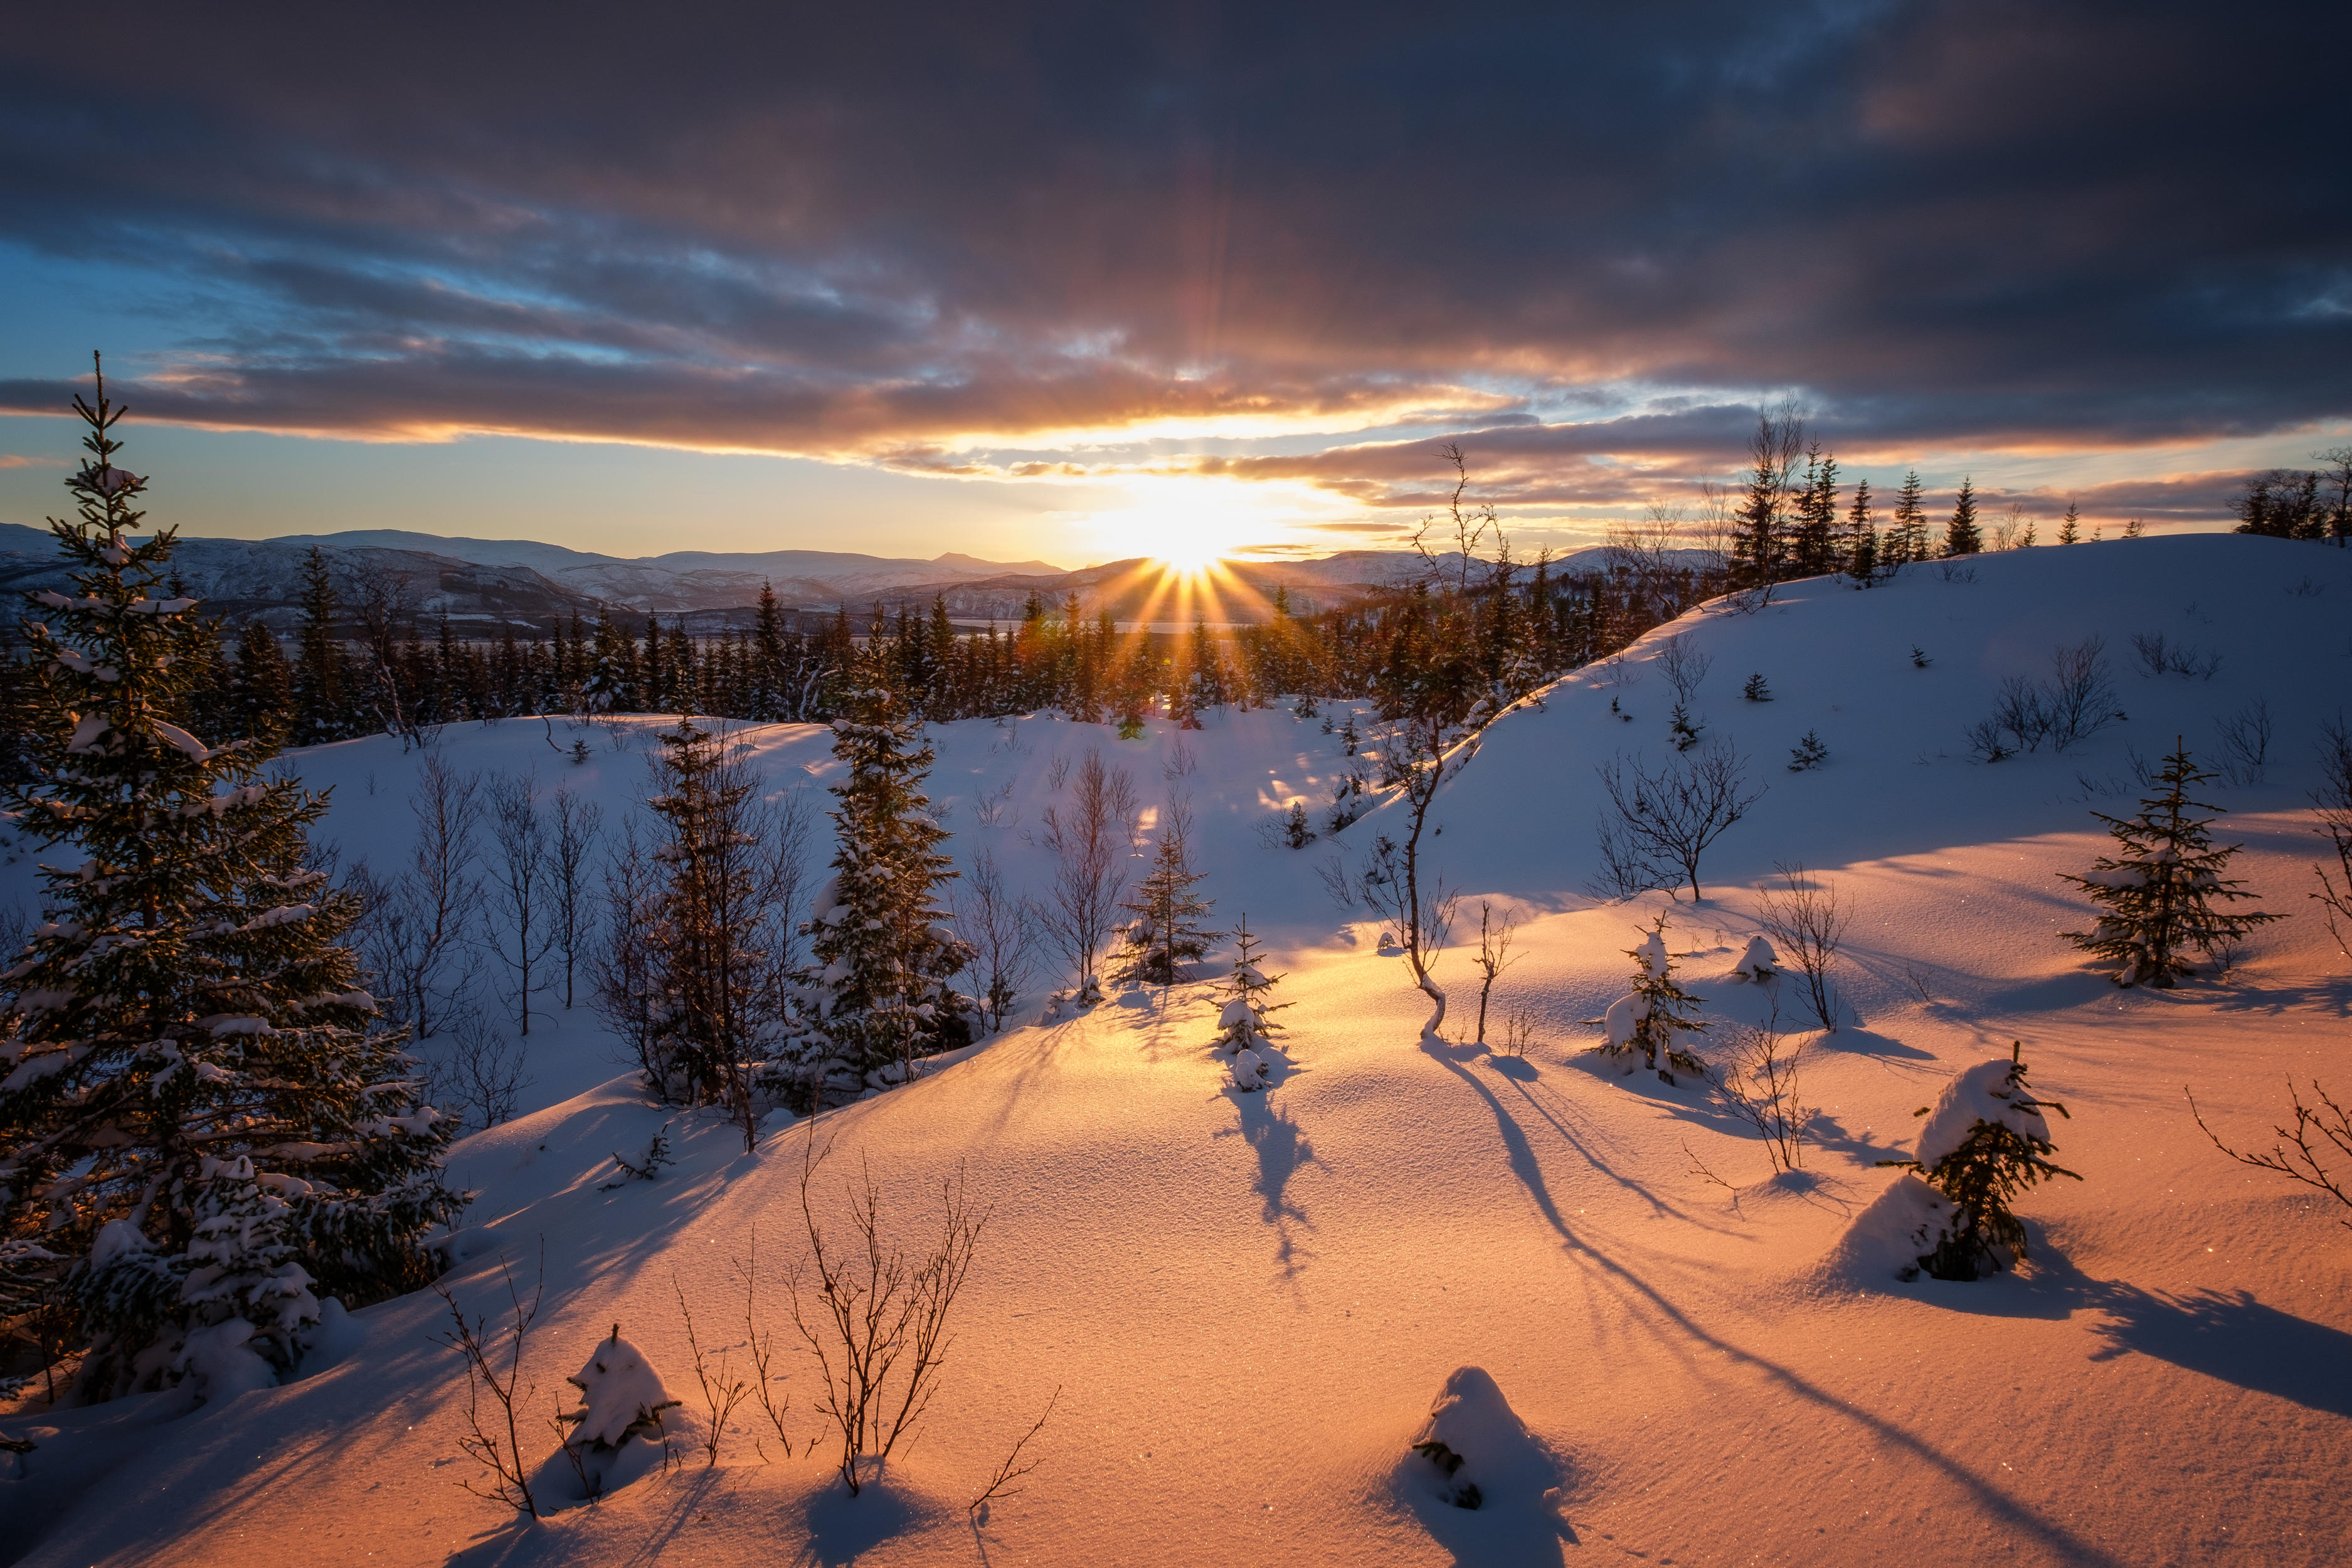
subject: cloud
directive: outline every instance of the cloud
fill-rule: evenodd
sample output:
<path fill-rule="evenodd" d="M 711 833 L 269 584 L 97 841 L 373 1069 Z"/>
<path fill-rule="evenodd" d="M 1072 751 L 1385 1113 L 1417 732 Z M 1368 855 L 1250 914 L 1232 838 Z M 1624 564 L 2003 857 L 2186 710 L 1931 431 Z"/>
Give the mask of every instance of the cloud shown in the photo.
<path fill-rule="evenodd" d="M 24 16 L 0 40 L 0 190 L 19 247 L 152 281 L 173 333 L 136 389 L 142 415 L 220 426 L 409 440 L 487 431 L 857 459 L 944 478 L 1091 478 L 1121 466 L 1095 444 L 1154 436 L 1192 445 L 1168 469 L 1298 482 L 1381 508 L 1428 505 L 1434 438 L 1464 437 L 1500 500 L 1615 506 L 1727 469 L 1760 397 L 1795 388 L 1842 455 L 1893 463 L 1920 450 L 2109 451 L 2294 430 L 2352 415 L 2352 208 L 2336 199 L 2338 132 L 2326 95 L 2278 90 L 2279 60 L 2334 58 L 2352 26 L 2342 7 L 1939 4 L 1790 10 L 1726 4 L 1500 10 L 1433 30 L 1424 9 L 866 5 L 822 13 L 726 4 L 654 27 L 635 7 L 405 5 L 396 14 L 133 5 L 98 53 L 65 13 Z M 14 357 L 0 409 L 55 412 L 65 385 Z"/>

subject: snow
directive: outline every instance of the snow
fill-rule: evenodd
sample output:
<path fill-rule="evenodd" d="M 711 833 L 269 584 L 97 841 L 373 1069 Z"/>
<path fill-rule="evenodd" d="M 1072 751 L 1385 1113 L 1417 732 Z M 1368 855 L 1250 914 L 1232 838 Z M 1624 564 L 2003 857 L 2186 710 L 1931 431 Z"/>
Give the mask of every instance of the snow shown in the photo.
<path fill-rule="evenodd" d="M 1759 933 L 1749 938 L 1732 971 L 1734 977 L 1753 982 L 1761 982 L 1778 972 L 1780 965 L 1778 955 L 1769 941 Z"/>
<path fill-rule="evenodd" d="M 761 1247 L 761 1323 L 792 1342 L 782 1278 L 798 1253 L 800 1160 L 812 1134 L 872 1168 L 898 1235 L 919 1246 L 957 1168 L 992 1212 L 921 1439 L 853 1501 L 822 1454 L 754 1453 L 740 1409 L 716 1468 L 688 1459 L 526 1529 L 456 1485 L 465 1396 L 440 1300 L 423 1292 L 351 1311 L 296 1380 L 177 1414 L 157 1394 L 88 1410 L 0 1409 L 0 1433 L 39 1444 L 0 1500 L 22 1563 L 611 1565 L 662 1555 L 690 1563 L 1544 1564 L 1608 1561 L 1933 1565 L 2252 1563 L 2324 1568 L 2352 1556 L 2338 1481 L 2352 1455 L 2352 1238 L 2319 1198 L 2222 1159 L 2189 1121 L 2182 1084 L 2225 1137 L 2264 1144 L 2290 1073 L 2339 1087 L 2352 987 L 2310 901 L 2312 741 L 2345 700 L 2352 553 L 2278 541 L 2204 536 L 2042 549 L 1981 558 L 1969 583 L 1921 568 L 1874 591 L 1797 584 L 1756 616 L 1706 610 L 1678 626 L 1717 662 L 1691 712 L 1751 758 L 1772 791 L 1706 858 L 1706 901 L 1591 897 L 1597 762 L 1634 744 L 1662 755 L 1671 700 L 1640 645 L 1618 687 L 1578 676 L 1502 718 L 1433 814 L 1431 851 L 1451 883 L 1528 912 L 1494 1002 L 1535 1020 L 1524 1059 L 1420 1037 L 1427 1005 L 1379 929 L 1325 903 L 1313 868 L 1384 830 L 1380 813 L 1296 853 L 1257 837 L 1299 796 L 1318 810 L 1354 759 L 1287 709 L 1213 713 L 1185 742 L 1202 891 L 1265 936 L 1288 1060 L 1268 1089 L 1240 1093 L 1216 1037 L 1225 998 L 1211 981 L 1129 994 L 990 1038 L 891 1091 L 770 1129 L 754 1154 L 723 1121 L 646 1104 L 585 1006 L 533 1018 L 524 1114 L 455 1147 L 451 1182 L 477 1193 L 444 1281 L 469 1314 L 504 1310 L 503 1260 L 529 1291 L 543 1252 L 546 1300 L 525 1360 L 534 1463 L 553 1449 L 554 1394 L 614 1329 L 674 1374 L 698 1415 L 672 1280 L 740 1374 L 744 1294 L 730 1260 Z M 1605 1071 L 1581 1023 L 1626 993 L 1628 934 L 1665 910 L 1679 974 L 1711 1022 L 1761 1022 L 1774 989 L 1733 982 L 1777 860 L 1832 879 L 1856 913 L 1833 978 L 1869 1025 L 1808 1040 L 1802 1087 L 1822 1113 L 1801 1172 L 1774 1177 L 1754 1134 L 1697 1097 Z M 2269 926 L 2227 986 L 2200 976 L 2172 994 L 2118 990 L 2062 939 L 2088 907 L 2065 883 L 2113 843 L 2090 812 L 2131 810 L 2134 765 L 2182 735 L 2203 758 L 2228 716 L 2263 697 L 2278 727 L 2266 783 L 2210 788 Z M 2038 1093 L 2067 1104 L 2056 1159 L 2086 1179 L 2037 1186 L 2018 1204 L 2034 1241 L 2022 1268 L 1969 1284 L 1897 1278 L 1936 1195 L 1878 1162 L 1913 1152 L 1927 1104 L 2019 1038 Z M 1015 888 L 1044 889 L 1047 858 L 1021 837 L 1050 799 L 1050 764 L 1097 747 L 1157 805 L 1179 782 L 1164 723 L 1140 742 L 1044 717 L 941 726 L 932 790 L 961 859 L 990 847 Z M 2009 677 L 2045 671 L 2053 644 L 2158 630 L 2223 657 L 2212 681 L 2112 672 L 2128 719 L 2076 747 L 1972 764 L 1963 737 Z M 457 769 L 538 769 L 620 819 L 644 782 L 646 721 L 557 721 L 448 728 L 435 749 Z M 296 752 L 286 764 L 335 795 L 320 836 L 381 868 L 399 863 L 419 753 L 373 739 Z M 771 789 L 822 788 L 838 776 L 823 730 L 773 725 L 745 731 Z M 1483 1496 L 1475 1511 L 1418 1494 L 1411 1443 L 1440 1418 Z M 1027 1452 L 1042 1468 L 978 1522 L 963 1508 L 1058 1385 L 1062 1400 Z M 677 1162 L 659 1182 L 602 1186 L 667 1122 Z M 816 1431 L 814 1372 L 796 1357 L 782 1367 L 796 1442 Z M 1458 945 L 1436 965 L 1458 1021 L 1475 1009 L 1475 975 Z M 1835 768 L 1790 775 L 1779 761 L 1808 728 L 1832 747 Z M 1044 972 L 1015 1017 L 1035 1020 L 1067 975 Z M 981 826 L 971 803 L 1010 784 L 1002 826 Z M 1738 700 L 1748 669 L 1770 679 L 1771 705 Z M 29 910 L 29 863 L 0 887 Z"/>
<path fill-rule="evenodd" d="M 2014 1100 L 2033 1098 L 2029 1090 L 2017 1090 L 2009 1086 L 2012 1062 L 2002 1057 L 1972 1066 L 1955 1077 L 1939 1094 L 1919 1131 L 1915 1159 L 1929 1170 L 1959 1147 L 1980 1123 L 2006 1127 L 2022 1136 L 2047 1143 L 2052 1136 L 2046 1121 L 2040 1111 L 2015 1104 Z"/>

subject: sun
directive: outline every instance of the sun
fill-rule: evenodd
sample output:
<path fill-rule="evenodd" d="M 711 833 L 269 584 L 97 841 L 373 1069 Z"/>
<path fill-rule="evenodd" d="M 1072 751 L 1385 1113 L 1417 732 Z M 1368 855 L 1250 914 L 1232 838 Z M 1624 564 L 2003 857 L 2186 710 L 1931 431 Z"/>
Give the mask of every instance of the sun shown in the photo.
<path fill-rule="evenodd" d="M 1139 504 L 1100 515 L 1097 525 L 1106 543 L 1119 556 L 1146 556 L 1172 574 L 1190 576 L 1211 573 L 1225 559 L 1250 542 L 1250 520 L 1189 500 L 1156 497 Z"/>

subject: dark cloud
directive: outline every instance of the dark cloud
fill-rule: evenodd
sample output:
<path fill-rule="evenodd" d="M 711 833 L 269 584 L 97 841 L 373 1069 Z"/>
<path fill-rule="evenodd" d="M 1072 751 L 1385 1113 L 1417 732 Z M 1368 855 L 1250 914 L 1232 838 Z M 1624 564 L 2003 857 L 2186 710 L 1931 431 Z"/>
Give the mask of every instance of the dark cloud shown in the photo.
<path fill-rule="evenodd" d="M 1506 500 L 1629 498 L 1656 479 L 1720 471 L 1766 388 L 1797 388 L 1842 452 L 1894 454 L 1923 446 L 2096 450 L 2288 430 L 2352 413 L 2352 208 L 2341 200 L 2339 113 L 2295 64 L 2337 58 L 2352 27 L 2342 6 L 1952 4 L 1523 7 L 944 5 L 119 7 L 97 48 L 75 13 L 32 11 L 0 37 L 0 196 L 19 245 L 155 272 L 187 285 L 186 360 L 136 394 L 147 414 L 213 424 L 375 435 L 493 430 L 875 458 L 922 471 L 977 471 L 967 444 L 1179 419 L 1370 428 L 1452 409 Z M 1298 479 L 1381 504 L 1417 504 L 1431 478 L 1425 440 L 1201 461 L 1212 472 Z M 63 386 L 16 363 L 0 407 L 53 410 Z"/>

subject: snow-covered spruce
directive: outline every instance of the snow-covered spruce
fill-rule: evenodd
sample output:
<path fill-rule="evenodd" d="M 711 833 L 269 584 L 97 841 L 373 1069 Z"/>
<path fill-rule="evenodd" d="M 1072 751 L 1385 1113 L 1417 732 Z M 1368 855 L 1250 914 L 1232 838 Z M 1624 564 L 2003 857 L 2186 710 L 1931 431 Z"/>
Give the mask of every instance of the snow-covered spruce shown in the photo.
<path fill-rule="evenodd" d="M 1266 1088 L 1275 1046 L 1271 1037 L 1281 1030 L 1268 1016 L 1290 1005 L 1271 1003 L 1270 993 L 1282 976 L 1268 976 L 1261 967 L 1258 939 L 1249 931 L 1244 916 L 1234 933 L 1238 949 L 1233 971 L 1225 983 L 1215 1049 L 1225 1057 L 1234 1087 L 1246 1092 Z"/>
<path fill-rule="evenodd" d="M 609 1338 L 600 1343 L 578 1373 L 566 1380 L 582 1393 L 580 1407 L 560 1413 L 558 1419 L 571 1428 L 560 1451 L 535 1479 L 532 1490 L 554 1492 L 570 1480 L 581 1500 L 592 1500 L 625 1487 L 665 1460 L 665 1413 L 679 1405 L 643 1352 L 621 1337 L 615 1322 Z"/>
<path fill-rule="evenodd" d="M 1972 1280 L 1987 1270 L 1996 1271 L 2027 1255 L 2027 1234 L 2010 1206 L 2014 1195 L 2052 1176 L 2082 1177 L 2048 1161 L 2053 1151 L 2043 1110 L 2069 1115 L 2063 1104 L 2038 1100 L 2031 1092 L 2020 1042 L 2014 1042 L 2011 1059 L 1994 1058 L 1965 1070 L 1949 1082 L 1934 1105 L 1914 1114 L 1925 1117 L 1913 1160 L 1879 1162 L 1912 1172 L 1948 1204 L 1948 1210 L 1929 1205 L 1919 1230 L 1916 1265 L 1907 1267 L 1900 1277 L 1913 1279 L 1921 1268 L 1938 1279 Z"/>
<path fill-rule="evenodd" d="M 1674 979 L 1674 964 L 1664 942 L 1665 916 L 1662 913 L 1636 949 L 1625 950 L 1637 963 L 1631 992 L 1611 1005 L 1602 1018 L 1606 1036 L 1601 1049 L 1622 1059 L 1622 1072 L 1632 1073 L 1637 1064 L 1655 1070 L 1664 1082 L 1675 1083 L 1675 1070 L 1704 1076 L 1700 1059 L 1676 1044 L 1677 1035 L 1703 1033 L 1706 1026 L 1693 1016 L 1699 1003 Z"/>
<path fill-rule="evenodd" d="M 2179 977 L 2196 973 L 2185 955 L 2191 950 L 2207 953 L 2281 916 L 2263 912 L 2230 913 L 2215 907 L 2217 902 L 2252 897 L 2221 873 L 2241 846 L 2214 847 L 2209 829 L 2221 808 L 2189 799 L 2187 791 L 2214 776 L 2196 767 L 2179 742 L 2157 778 L 2163 793 L 2142 799 L 2138 814 L 2124 820 L 2095 813 L 2122 847 L 2117 855 L 2101 857 L 2087 875 L 2060 874 L 2081 889 L 2105 911 L 2090 931 L 2061 933 L 2113 966 L 2117 984 L 2171 988 Z"/>
<path fill-rule="evenodd" d="M 163 718 L 184 700 L 194 641 L 213 636 L 190 600 L 158 593 L 176 538 L 170 529 L 134 542 L 142 480 L 113 464 L 115 410 L 99 384 L 95 405 L 76 398 L 91 458 L 68 480 L 80 515 L 51 530 L 76 569 L 75 594 L 43 593 L 26 626 L 32 652 L 33 773 L 13 798 L 31 834 L 83 850 L 81 865 L 45 869 L 47 918 L 0 984 L 0 1236 L 10 1252 L 8 1315 L 47 1300 L 78 1320 L 67 1350 L 86 1348 L 75 1391 L 85 1402 L 177 1383 L 192 1373 L 213 1396 L 270 1382 L 294 1364 L 329 1293 L 360 1303 L 422 1284 L 432 1272 L 423 1237 L 463 1207 L 438 1173 L 454 1125 L 423 1102 L 397 1034 L 382 1029 L 345 938 L 358 916 L 356 900 L 303 865 L 307 831 L 325 805 L 293 780 L 261 776 L 269 750 L 253 742 L 214 747 Z"/>
<path fill-rule="evenodd" d="M 1780 963 L 1777 953 L 1769 940 L 1760 933 L 1750 938 L 1732 972 L 1732 977 L 1736 980 L 1759 984 L 1771 978 L 1779 972 Z"/>
<path fill-rule="evenodd" d="M 819 891 L 807 926 L 814 958 L 798 977 L 795 1031 L 787 1053 L 800 1094 L 814 1103 L 834 1103 L 906 1080 L 918 1059 L 971 1043 L 972 1002 L 951 989 L 947 981 L 970 963 L 972 950 L 951 931 L 938 899 L 940 884 L 956 874 L 938 845 L 949 836 L 933 819 L 922 787 L 934 759 L 933 748 L 887 690 L 869 689 L 835 727 L 834 755 L 848 765 L 848 776 L 833 787 L 837 842 L 831 878 Z"/>

